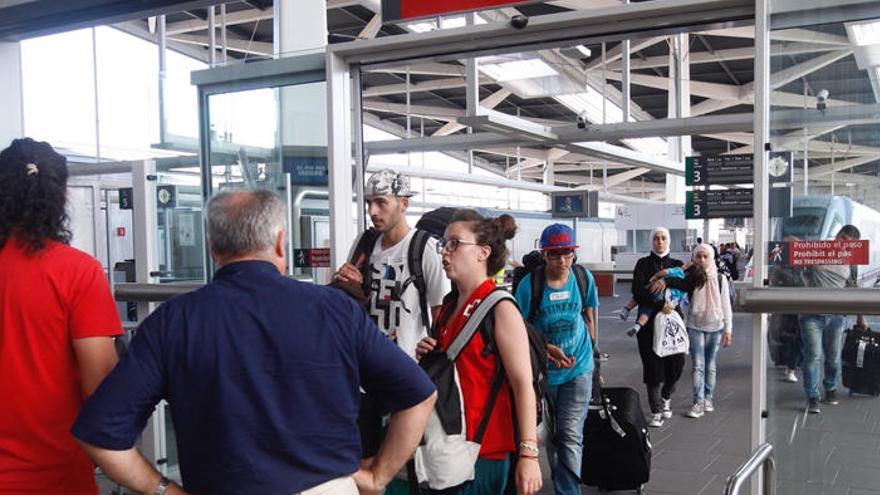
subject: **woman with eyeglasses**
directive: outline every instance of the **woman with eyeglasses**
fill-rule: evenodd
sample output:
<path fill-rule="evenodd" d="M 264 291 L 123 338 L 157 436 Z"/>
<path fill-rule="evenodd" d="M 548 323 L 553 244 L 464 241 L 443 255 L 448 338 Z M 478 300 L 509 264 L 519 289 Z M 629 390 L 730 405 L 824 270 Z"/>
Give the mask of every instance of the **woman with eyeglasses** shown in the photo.
<path fill-rule="evenodd" d="M 492 377 L 497 365 L 503 365 L 506 376 L 491 412 L 481 444 L 474 480 L 455 491 L 455 495 L 502 495 L 505 491 L 513 455 L 518 452 L 515 473 L 517 493 L 525 495 L 535 494 L 541 488 L 542 480 L 538 459 L 536 423 L 536 400 L 533 388 L 528 339 L 524 322 L 513 301 L 504 300 L 494 307 L 494 338 L 498 353 L 484 353 L 485 344 L 481 334 L 477 332 L 455 362 L 463 396 L 467 431 L 470 439 L 484 411 Z M 496 218 L 485 218 L 474 210 L 459 210 L 438 243 L 445 273 L 453 283 L 453 290 L 444 300 L 433 337 L 426 337 L 418 345 L 416 353 L 419 358 L 436 348 L 446 349 L 464 326 L 474 307 L 496 287 L 492 275 L 504 266 L 508 253 L 505 241 L 513 238 L 516 228 L 514 218 L 506 214 Z M 517 431 L 520 443 L 515 444 Z"/>
<path fill-rule="evenodd" d="M 652 251 L 649 255 L 639 259 L 633 271 L 632 290 L 633 297 L 641 308 L 651 308 L 649 321 L 637 331 L 638 348 L 643 366 L 643 380 L 647 387 L 648 399 L 652 415 L 647 425 L 654 427 L 662 427 L 664 418 L 672 418 L 671 397 L 675 390 L 675 385 L 681 376 L 685 361 L 685 354 L 677 354 L 661 358 L 653 351 L 654 331 L 654 320 L 660 311 L 669 312 L 677 310 L 679 306 L 668 303 L 665 299 L 659 300 L 654 296 L 666 290 L 667 279 L 653 277 L 664 269 L 682 267 L 683 261 L 669 257 L 669 231 L 663 227 L 657 227 L 651 232 Z"/>

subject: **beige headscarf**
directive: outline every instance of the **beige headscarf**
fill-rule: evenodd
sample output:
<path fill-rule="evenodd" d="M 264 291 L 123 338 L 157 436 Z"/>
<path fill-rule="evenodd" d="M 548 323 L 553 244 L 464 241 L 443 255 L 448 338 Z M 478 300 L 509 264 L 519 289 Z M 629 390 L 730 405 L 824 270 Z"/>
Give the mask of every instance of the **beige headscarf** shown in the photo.
<path fill-rule="evenodd" d="M 718 281 L 718 272 L 714 257 L 714 250 L 712 246 L 704 243 L 697 246 L 692 253 L 692 260 L 696 264 L 695 256 L 697 252 L 701 250 L 707 253 L 709 260 L 709 267 L 705 268 L 707 279 L 703 287 L 694 290 L 691 299 L 689 322 L 693 322 L 693 326 L 700 328 L 705 328 L 724 320 L 721 296 Z"/>

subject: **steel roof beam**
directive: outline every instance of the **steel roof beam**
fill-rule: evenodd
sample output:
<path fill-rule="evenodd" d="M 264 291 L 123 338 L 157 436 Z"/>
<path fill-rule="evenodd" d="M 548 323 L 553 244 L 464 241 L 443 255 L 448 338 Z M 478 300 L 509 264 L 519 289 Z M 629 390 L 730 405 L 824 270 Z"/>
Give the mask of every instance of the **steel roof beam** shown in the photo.
<path fill-rule="evenodd" d="M 749 60 L 754 58 L 754 47 L 743 47 L 741 48 L 719 49 L 712 52 L 706 51 L 698 52 L 692 51 L 689 57 L 691 65 L 715 63 L 723 61 Z M 771 52 L 772 56 L 792 55 L 839 50 L 838 46 L 823 44 L 799 43 L 775 44 Z M 640 69 L 663 68 L 668 67 L 668 54 L 643 58 L 633 57 L 631 61 L 631 69 Z M 618 61 L 608 65 L 609 69 L 617 72 L 621 71 L 622 63 Z"/>
<path fill-rule="evenodd" d="M 265 10 L 251 9 L 228 13 L 226 15 L 226 25 L 229 26 L 256 22 L 273 19 L 273 10 L 270 8 Z M 169 36 L 208 29 L 208 21 L 199 19 L 167 23 L 166 32 Z"/>
<path fill-rule="evenodd" d="M 227 50 L 234 51 L 247 54 L 263 56 L 271 56 L 273 52 L 273 43 L 261 42 L 239 39 L 227 39 Z M 199 35 L 193 35 L 182 34 L 167 38 L 171 41 L 176 41 L 182 43 L 200 46 L 209 47 L 210 43 L 207 37 Z M 215 49 L 221 49 L 218 44 Z"/>

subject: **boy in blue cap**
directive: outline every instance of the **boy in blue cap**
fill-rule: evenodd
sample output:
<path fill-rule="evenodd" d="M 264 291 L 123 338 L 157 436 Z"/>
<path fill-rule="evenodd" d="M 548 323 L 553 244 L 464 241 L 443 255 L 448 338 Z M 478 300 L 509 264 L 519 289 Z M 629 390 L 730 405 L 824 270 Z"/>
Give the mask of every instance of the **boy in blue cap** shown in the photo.
<path fill-rule="evenodd" d="M 526 319 L 543 332 L 549 343 L 560 348 L 566 357 L 561 363 L 550 361 L 548 377 L 548 396 L 554 407 L 556 428 L 554 439 L 547 445 L 555 492 L 564 495 L 581 493 L 578 476 L 580 472 L 583 448 L 583 431 L 592 389 L 593 357 L 593 343 L 596 337 L 595 316 L 598 300 L 596 285 L 590 272 L 577 265 L 573 266 L 577 245 L 574 231 L 568 225 L 554 224 L 545 228 L 540 238 L 540 248 L 547 265 L 525 276 L 517 287 L 516 300 Z M 532 283 L 532 277 L 544 279 L 542 284 Z M 540 294 L 536 293 L 533 287 L 539 288 Z"/>

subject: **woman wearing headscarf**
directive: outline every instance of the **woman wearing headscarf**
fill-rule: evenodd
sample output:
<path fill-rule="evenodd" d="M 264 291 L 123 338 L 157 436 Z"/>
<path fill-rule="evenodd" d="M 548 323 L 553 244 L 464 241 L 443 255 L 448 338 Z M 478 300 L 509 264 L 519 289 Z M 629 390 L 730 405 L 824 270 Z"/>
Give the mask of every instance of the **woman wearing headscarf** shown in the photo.
<path fill-rule="evenodd" d="M 693 407 L 685 414 L 692 418 L 702 417 L 704 413 L 714 411 L 713 399 L 716 380 L 716 359 L 719 346 L 729 347 L 732 339 L 732 311 L 729 296 L 729 279 L 718 271 L 712 247 L 706 244 L 700 244 L 693 250 L 692 259 L 694 264 L 703 268 L 706 274 L 705 284 L 696 284 L 687 276 L 684 281 L 689 294 L 690 305 L 686 322 L 690 343 L 690 353 L 693 369 Z"/>
<path fill-rule="evenodd" d="M 683 353 L 660 358 L 653 350 L 654 331 L 653 324 L 656 315 L 661 311 L 669 312 L 678 309 L 663 301 L 658 301 L 654 295 L 666 289 L 666 281 L 660 278 L 651 284 L 652 277 L 662 270 L 682 266 L 682 261 L 669 257 L 669 231 L 662 227 L 657 227 L 651 233 L 652 251 L 649 255 L 639 259 L 633 271 L 632 294 L 640 308 L 651 308 L 650 318 L 637 334 L 638 347 L 643 366 L 643 380 L 647 388 L 648 400 L 652 415 L 648 424 L 653 427 L 661 427 L 664 418 L 671 418 L 671 396 L 683 370 L 685 358 Z"/>

